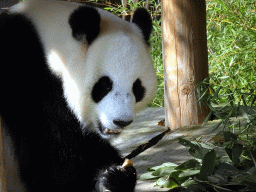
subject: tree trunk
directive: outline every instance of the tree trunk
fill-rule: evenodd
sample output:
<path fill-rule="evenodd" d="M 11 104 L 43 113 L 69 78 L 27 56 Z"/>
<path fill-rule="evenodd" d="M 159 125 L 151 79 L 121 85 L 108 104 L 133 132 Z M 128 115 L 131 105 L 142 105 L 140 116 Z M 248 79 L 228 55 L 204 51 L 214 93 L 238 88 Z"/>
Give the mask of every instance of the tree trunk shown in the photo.
<path fill-rule="evenodd" d="M 164 77 L 165 75 L 165 99 L 166 121 L 166 126 L 171 129 L 175 129 L 183 126 L 187 126 L 201 124 L 208 113 L 208 109 L 204 106 L 201 111 L 197 103 L 196 89 L 196 85 L 208 76 L 208 63 L 207 48 L 206 25 L 206 9 L 205 0 L 162 0 L 162 21 L 163 43 Z"/>

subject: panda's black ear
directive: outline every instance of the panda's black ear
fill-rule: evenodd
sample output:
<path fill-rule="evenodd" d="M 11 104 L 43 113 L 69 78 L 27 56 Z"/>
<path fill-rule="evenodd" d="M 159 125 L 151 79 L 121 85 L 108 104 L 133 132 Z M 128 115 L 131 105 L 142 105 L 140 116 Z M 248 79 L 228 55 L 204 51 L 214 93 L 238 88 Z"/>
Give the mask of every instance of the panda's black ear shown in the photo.
<path fill-rule="evenodd" d="M 72 30 L 72 36 L 79 41 L 82 41 L 85 37 L 89 45 L 90 44 L 91 44 L 93 40 L 97 37 L 100 31 L 100 16 L 96 8 L 91 7 L 87 6 L 80 6 L 80 7 L 74 10 L 69 19 L 69 24 Z"/>
<path fill-rule="evenodd" d="M 150 16 L 147 10 L 143 8 L 138 8 L 134 13 L 134 14 L 132 22 L 134 23 L 140 28 L 146 42 L 149 43 L 149 39 L 152 29 L 152 21 Z"/>

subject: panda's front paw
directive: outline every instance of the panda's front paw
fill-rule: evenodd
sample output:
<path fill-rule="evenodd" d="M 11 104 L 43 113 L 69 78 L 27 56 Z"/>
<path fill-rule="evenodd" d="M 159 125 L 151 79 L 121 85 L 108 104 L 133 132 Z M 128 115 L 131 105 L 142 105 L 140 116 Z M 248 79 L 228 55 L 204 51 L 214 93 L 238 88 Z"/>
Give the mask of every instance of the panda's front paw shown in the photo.
<path fill-rule="evenodd" d="M 133 192 L 135 187 L 136 181 L 136 169 L 131 165 L 124 165 L 120 166 L 112 165 L 100 175 L 99 182 L 99 184 L 100 192 Z"/>

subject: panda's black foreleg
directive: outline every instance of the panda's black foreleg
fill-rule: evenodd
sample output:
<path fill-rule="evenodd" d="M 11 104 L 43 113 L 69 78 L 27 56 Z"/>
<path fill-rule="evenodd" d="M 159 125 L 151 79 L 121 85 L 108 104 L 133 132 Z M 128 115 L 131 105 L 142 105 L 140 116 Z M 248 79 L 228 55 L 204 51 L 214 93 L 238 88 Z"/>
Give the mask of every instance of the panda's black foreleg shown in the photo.
<path fill-rule="evenodd" d="M 119 165 L 113 165 L 109 167 L 99 175 L 98 181 L 97 184 L 97 190 L 100 192 L 133 192 L 135 187 L 136 181 L 136 169 L 132 166 L 127 167 L 123 167 Z"/>

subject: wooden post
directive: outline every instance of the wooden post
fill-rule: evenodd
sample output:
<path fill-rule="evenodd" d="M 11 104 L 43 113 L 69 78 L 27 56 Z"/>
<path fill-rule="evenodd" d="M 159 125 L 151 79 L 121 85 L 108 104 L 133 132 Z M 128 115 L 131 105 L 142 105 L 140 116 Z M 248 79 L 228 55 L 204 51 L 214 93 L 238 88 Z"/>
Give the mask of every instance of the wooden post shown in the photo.
<path fill-rule="evenodd" d="M 207 38 L 206 35 L 206 7 L 205 0 L 162 0 L 162 22 L 163 44 L 163 57 L 164 65 L 165 87 L 165 99 L 166 121 L 166 126 L 171 129 L 175 129 L 183 126 L 187 126 L 201 124 L 208 113 L 208 109 L 204 106 L 201 111 L 197 104 L 196 89 L 196 85 L 201 82 L 204 78 L 208 76 Z"/>

